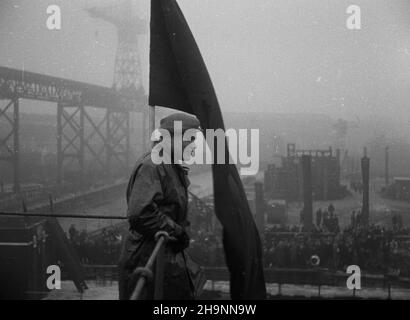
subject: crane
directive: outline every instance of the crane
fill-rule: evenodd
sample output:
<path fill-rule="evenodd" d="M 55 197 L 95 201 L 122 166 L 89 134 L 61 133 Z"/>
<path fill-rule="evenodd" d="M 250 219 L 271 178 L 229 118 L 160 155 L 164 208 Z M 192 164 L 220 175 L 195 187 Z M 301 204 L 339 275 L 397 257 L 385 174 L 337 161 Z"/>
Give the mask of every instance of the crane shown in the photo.
<path fill-rule="evenodd" d="M 114 68 L 113 88 L 120 93 L 135 95 L 140 96 L 144 96 L 138 46 L 138 36 L 147 33 L 146 21 L 138 17 L 133 1 L 129 0 L 125 0 L 118 4 L 102 7 L 94 7 L 86 9 L 91 17 L 109 22 L 117 28 L 118 42 Z"/>

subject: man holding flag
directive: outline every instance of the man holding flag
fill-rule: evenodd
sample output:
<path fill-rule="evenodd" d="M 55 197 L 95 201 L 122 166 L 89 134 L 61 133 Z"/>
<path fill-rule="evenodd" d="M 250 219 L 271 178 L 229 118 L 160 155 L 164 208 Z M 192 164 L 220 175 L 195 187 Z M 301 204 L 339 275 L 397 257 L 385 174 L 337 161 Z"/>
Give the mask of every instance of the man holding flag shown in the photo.
<path fill-rule="evenodd" d="M 181 113 L 177 113 L 162 119 L 160 129 L 170 134 L 169 148 L 162 148 L 162 162 L 156 161 L 157 152 L 153 151 L 143 156 L 136 164 L 130 178 L 127 190 L 128 219 L 130 227 L 129 231 L 124 240 L 121 252 L 119 285 L 120 299 L 130 299 L 136 284 L 134 270 L 138 267 L 143 267 L 147 262 L 156 244 L 155 235 L 159 232 L 166 232 L 171 239 L 165 244 L 164 261 L 164 271 L 162 285 L 163 299 L 176 299 L 180 300 L 193 299 L 195 295 L 195 273 L 191 268 L 194 264 L 184 250 L 189 246 L 189 237 L 184 227 L 189 226 L 188 217 L 188 188 L 189 184 L 187 168 L 181 165 L 183 155 L 175 149 L 185 149 L 192 141 L 183 141 L 181 146 L 175 146 L 175 141 L 182 141 L 182 135 L 188 130 L 200 130 L 199 122 L 196 117 Z M 140 298 L 154 299 L 155 283 L 150 281 L 145 287 Z M 176 124 L 180 125 L 181 131 L 173 132 Z M 165 141 L 158 142 L 157 146 Z"/>
<path fill-rule="evenodd" d="M 149 104 L 153 106 L 161 106 L 176 109 L 194 115 L 199 119 L 202 129 L 225 130 L 222 115 L 214 89 L 206 67 L 191 31 L 176 1 L 172 0 L 151 0 L 151 33 L 150 56 L 150 81 Z M 226 261 L 230 274 L 230 290 L 232 299 L 266 299 L 266 291 L 263 271 L 262 252 L 260 238 L 247 201 L 244 189 L 235 165 L 229 163 L 229 155 L 227 144 L 225 144 L 225 164 L 212 164 L 215 212 L 223 227 L 223 242 Z M 212 157 L 218 158 L 215 152 Z M 214 144 L 219 143 L 215 139 Z M 217 146 L 214 150 L 220 150 Z"/>

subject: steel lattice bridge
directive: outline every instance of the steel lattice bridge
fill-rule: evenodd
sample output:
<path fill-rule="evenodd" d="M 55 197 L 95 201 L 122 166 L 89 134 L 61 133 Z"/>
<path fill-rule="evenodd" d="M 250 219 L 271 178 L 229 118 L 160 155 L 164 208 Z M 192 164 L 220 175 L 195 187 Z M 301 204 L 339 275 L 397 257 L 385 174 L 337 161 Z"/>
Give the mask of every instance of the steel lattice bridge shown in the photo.
<path fill-rule="evenodd" d="M 94 163 L 108 174 L 112 169 L 115 160 L 115 167 L 128 169 L 132 152 L 130 145 L 130 113 L 140 113 L 144 120 L 146 116 L 146 97 L 141 93 L 129 91 L 119 92 L 111 88 L 9 68 L 0 67 L 0 121 L 9 125 L 5 136 L 0 136 L 0 160 L 11 162 L 14 170 L 14 192 L 20 192 L 20 147 L 19 134 L 20 130 L 19 115 L 19 100 L 24 99 L 45 101 L 56 103 L 57 111 L 57 181 L 60 185 L 63 179 L 65 162 L 69 159 L 73 160 L 78 164 L 79 172 L 79 177 L 83 177 L 85 170 L 85 156 L 91 156 Z M 99 108 L 105 110 L 105 115 L 97 119 L 93 117 L 90 108 Z M 98 147 L 90 142 L 98 139 L 100 143 Z"/>

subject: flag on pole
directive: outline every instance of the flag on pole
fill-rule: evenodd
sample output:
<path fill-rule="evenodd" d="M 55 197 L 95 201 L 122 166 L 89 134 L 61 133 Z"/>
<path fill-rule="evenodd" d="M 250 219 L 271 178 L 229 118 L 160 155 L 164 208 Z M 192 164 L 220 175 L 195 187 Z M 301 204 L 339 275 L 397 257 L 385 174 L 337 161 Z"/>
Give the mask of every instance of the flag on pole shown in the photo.
<path fill-rule="evenodd" d="M 196 115 L 200 121 L 203 129 L 225 129 L 222 115 L 213 85 L 199 49 L 180 8 L 175 0 L 151 0 L 150 81 L 149 104 L 153 106 L 161 106 L 176 109 Z M 230 274 L 230 290 L 232 299 L 266 299 L 266 290 L 263 271 L 261 242 L 246 196 L 239 174 L 235 164 L 212 164 L 215 210 L 216 214 L 223 227 L 223 242 L 226 261 Z M 228 147 L 225 142 L 225 159 L 229 159 Z"/>

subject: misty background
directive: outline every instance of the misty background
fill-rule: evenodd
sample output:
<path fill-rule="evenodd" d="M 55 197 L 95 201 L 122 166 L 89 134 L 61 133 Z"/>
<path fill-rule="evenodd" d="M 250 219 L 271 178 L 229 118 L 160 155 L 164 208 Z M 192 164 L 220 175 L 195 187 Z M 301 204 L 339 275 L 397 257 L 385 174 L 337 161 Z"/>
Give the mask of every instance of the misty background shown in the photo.
<path fill-rule="evenodd" d="M 261 162 L 270 162 L 273 155 L 273 138 L 279 136 L 286 143 L 296 142 L 298 148 L 326 148 L 330 146 L 348 149 L 350 154 L 360 155 L 363 146 L 368 146 L 374 172 L 381 175 L 383 170 L 384 147 L 390 145 L 392 175 L 410 175 L 407 165 L 410 159 L 410 19 L 410 2 L 406 0 L 205 0 L 178 0 L 179 4 L 195 36 L 211 75 L 227 125 L 240 128 L 259 128 L 261 132 Z M 0 65 L 70 79 L 112 87 L 117 38 L 115 27 L 106 22 L 90 17 L 84 9 L 96 6 L 113 5 L 121 0 L 1 0 L 0 5 Z M 149 33 L 140 37 L 140 53 L 144 87 L 148 93 L 149 49 Z M 22 100 L 22 112 L 46 114 L 54 119 L 55 105 L 42 102 Z M 46 28 L 47 7 L 53 4 L 60 5 L 62 14 L 62 30 L 52 32 Z M 351 31 L 346 28 L 347 8 L 351 4 L 360 5 L 362 17 L 362 30 Z M 149 0 L 135 0 L 135 13 L 149 22 Z"/>

